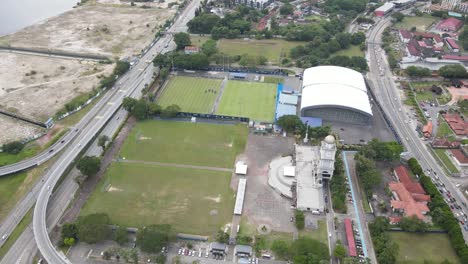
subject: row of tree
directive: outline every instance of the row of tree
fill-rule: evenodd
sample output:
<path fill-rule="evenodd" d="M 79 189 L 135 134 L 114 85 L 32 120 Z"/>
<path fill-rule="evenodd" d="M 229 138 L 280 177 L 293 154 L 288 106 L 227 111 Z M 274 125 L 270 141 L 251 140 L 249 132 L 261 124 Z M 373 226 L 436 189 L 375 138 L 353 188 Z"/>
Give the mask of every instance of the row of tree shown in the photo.
<path fill-rule="evenodd" d="M 303 123 L 297 115 L 286 115 L 279 118 L 275 123 L 282 128 L 285 132 L 289 133 L 293 133 L 299 135 L 304 138 L 307 133 L 309 139 L 321 139 L 325 137 L 331 133 L 331 127 L 327 126 L 311 127 Z"/>
<path fill-rule="evenodd" d="M 292 260 L 296 264 L 310 264 L 321 263 L 321 261 L 329 261 L 329 254 L 327 245 L 316 240 L 306 237 L 301 237 L 291 243 L 289 243 L 283 240 L 274 240 L 272 244 L 271 249 L 275 254 L 278 258 L 283 259 Z"/>
<path fill-rule="evenodd" d="M 408 76 L 413 77 L 426 77 L 431 76 L 431 70 L 427 68 L 416 66 L 409 66 L 405 71 Z"/>
<path fill-rule="evenodd" d="M 79 217 L 75 223 L 65 223 L 62 227 L 61 231 L 63 244 L 70 246 L 74 244 L 78 241 L 89 243 L 95 243 L 106 240 L 113 240 L 122 245 L 126 245 L 128 242 L 128 232 L 126 227 L 116 227 L 111 225 L 111 221 L 108 215 L 103 213 L 97 213 Z M 162 247 L 166 247 L 169 242 L 175 240 L 175 234 L 170 225 L 151 225 L 139 229 L 137 233 L 137 244 L 142 251 L 150 253 L 157 253 L 161 251 Z"/>
<path fill-rule="evenodd" d="M 359 153 L 369 159 L 377 161 L 392 161 L 400 159 L 400 155 L 403 151 L 403 146 L 399 144 L 395 141 L 384 142 L 377 139 L 373 139 L 366 144 L 362 146 Z"/>
<path fill-rule="evenodd" d="M 148 102 L 147 100 L 143 99 L 138 100 L 130 97 L 125 97 L 122 103 L 122 107 L 138 120 L 144 120 L 158 115 L 164 118 L 171 118 L 176 116 L 181 110 L 179 106 L 174 104 L 168 106 L 164 108 L 157 104 L 152 102 Z"/>
<path fill-rule="evenodd" d="M 334 211 L 340 213 L 346 213 L 347 209 L 346 202 L 346 196 L 348 192 L 345 178 L 344 173 L 343 161 L 341 157 L 341 151 L 337 151 L 335 156 L 334 171 L 333 176 L 330 182 L 331 199 Z"/>
<path fill-rule="evenodd" d="M 431 201 L 429 202 L 430 214 L 432 218 L 432 222 L 436 225 L 448 231 L 448 234 L 452 245 L 460 259 L 460 263 L 468 263 L 468 247 L 465 242 L 463 236 L 460 226 L 452 211 L 445 201 L 443 197 L 429 177 L 425 175 L 424 171 L 416 159 L 412 158 L 407 162 L 413 174 L 419 175 L 419 181 L 424 188 L 427 194 L 431 196 Z"/>
<path fill-rule="evenodd" d="M 390 225 L 386 217 L 378 216 L 373 222 L 369 224 L 369 228 L 377 259 L 378 264 L 394 264 L 396 263 L 399 250 L 398 244 L 391 240 L 391 238 L 388 232 Z"/>

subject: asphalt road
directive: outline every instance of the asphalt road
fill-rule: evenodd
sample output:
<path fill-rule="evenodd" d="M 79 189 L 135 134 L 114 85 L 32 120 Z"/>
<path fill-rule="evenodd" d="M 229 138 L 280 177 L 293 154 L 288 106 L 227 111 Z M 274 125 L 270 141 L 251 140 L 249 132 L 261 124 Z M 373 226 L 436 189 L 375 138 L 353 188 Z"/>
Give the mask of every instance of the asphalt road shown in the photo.
<path fill-rule="evenodd" d="M 141 76 L 151 64 L 151 60 L 159 53 L 168 48 L 168 44 L 172 41 L 172 36 L 168 34 L 160 39 L 134 66 L 126 75 L 128 78 L 122 81 L 119 96 L 108 103 L 106 105 L 95 119 L 84 127 L 69 148 L 65 149 L 63 153 L 48 173 L 49 174 L 44 185 L 39 194 L 34 211 L 33 223 L 34 235 L 37 245 L 41 253 L 48 263 L 60 264 L 61 263 L 71 263 L 68 259 L 61 251 L 57 251 L 49 238 L 46 219 L 47 213 L 47 207 L 52 191 L 67 167 L 78 155 L 93 138 L 98 131 L 103 128 L 106 123 L 119 108 L 124 97 L 132 95 L 134 93 L 139 94 L 144 87 L 143 79 Z M 199 0 L 192 0 L 187 6 L 171 27 L 170 31 L 185 31 L 187 22 L 194 16 L 195 10 L 199 3 Z"/>
<path fill-rule="evenodd" d="M 393 127 L 400 137 L 403 144 L 419 162 L 426 173 L 435 182 L 435 176 L 439 177 L 441 182 L 445 184 L 445 187 L 457 201 L 460 205 L 461 202 L 468 204 L 467 200 L 461 192 L 455 187 L 446 174 L 439 166 L 435 159 L 432 155 L 426 142 L 419 138 L 417 132 L 408 125 L 409 120 L 405 116 L 404 112 L 399 110 L 402 106 L 398 90 L 395 84 L 395 79 L 389 67 L 385 53 L 381 48 L 379 44 L 381 40 L 383 30 L 390 25 L 390 16 L 379 21 L 373 26 L 368 35 L 368 53 L 370 65 L 370 70 L 367 77 L 370 82 L 376 97 L 384 109 Z M 465 241 L 468 241 L 468 233 L 462 228 Z"/>

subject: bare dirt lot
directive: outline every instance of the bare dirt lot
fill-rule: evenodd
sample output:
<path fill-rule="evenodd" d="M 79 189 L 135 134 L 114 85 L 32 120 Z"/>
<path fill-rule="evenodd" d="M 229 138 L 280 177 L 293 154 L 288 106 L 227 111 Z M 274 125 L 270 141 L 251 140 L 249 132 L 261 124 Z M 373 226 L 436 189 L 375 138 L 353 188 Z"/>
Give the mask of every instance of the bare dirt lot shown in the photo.
<path fill-rule="evenodd" d="M 16 140 L 30 138 L 41 133 L 44 130 L 39 127 L 8 117 L 0 115 L 0 131 L 3 131 L 0 134 L 0 145 Z"/>
<path fill-rule="evenodd" d="M 26 28 L 14 34 L 0 38 L 0 43 L 20 47 L 28 47 L 61 50 L 83 53 L 94 53 L 111 56 L 126 57 L 140 53 L 143 48 L 151 42 L 160 25 L 164 24 L 166 20 L 172 18 L 177 10 L 173 8 L 167 8 L 168 3 L 174 2 L 170 0 L 160 4 L 146 4 L 144 9 L 142 5 L 130 6 L 130 2 L 122 2 L 111 0 L 101 0 L 101 2 L 91 1 L 84 5 L 62 14 Z"/>
<path fill-rule="evenodd" d="M 6 110 L 26 116 L 40 121 L 44 121 L 51 117 L 67 103 L 80 94 L 89 92 L 98 85 L 99 81 L 98 75 L 109 75 L 113 68 L 112 64 L 100 64 L 96 62 L 83 61 L 28 55 L 0 52 L 1 59 L 0 62 L 0 109 Z"/>

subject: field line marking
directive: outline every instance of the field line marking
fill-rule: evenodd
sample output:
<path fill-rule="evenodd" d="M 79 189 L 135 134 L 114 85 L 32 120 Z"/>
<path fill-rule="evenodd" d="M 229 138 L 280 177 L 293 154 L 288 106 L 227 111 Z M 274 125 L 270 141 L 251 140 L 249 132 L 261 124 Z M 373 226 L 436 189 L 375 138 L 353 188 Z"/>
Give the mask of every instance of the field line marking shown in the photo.
<path fill-rule="evenodd" d="M 232 172 L 232 169 L 226 168 L 214 167 L 206 166 L 202 166 L 183 164 L 173 163 L 153 162 L 151 161 L 133 160 L 124 159 L 126 160 L 119 159 L 118 162 L 129 163 L 138 163 L 145 164 L 162 166 L 171 167 L 185 168 L 200 169 L 217 171 Z"/>

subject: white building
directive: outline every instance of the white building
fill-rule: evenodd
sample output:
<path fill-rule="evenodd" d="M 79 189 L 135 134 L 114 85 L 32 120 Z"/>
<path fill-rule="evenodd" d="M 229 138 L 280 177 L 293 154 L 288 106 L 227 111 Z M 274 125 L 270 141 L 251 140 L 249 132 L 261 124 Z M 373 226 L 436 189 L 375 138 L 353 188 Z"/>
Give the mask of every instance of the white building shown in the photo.
<path fill-rule="evenodd" d="M 301 116 L 308 117 L 316 117 L 326 121 L 349 123 L 361 125 L 368 125 L 373 115 L 367 91 L 366 83 L 362 74 L 351 69 L 335 66 L 319 66 L 306 69 L 303 75 L 301 110 Z"/>
<path fill-rule="evenodd" d="M 238 4 L 243 4 L 249 6 L 253 8 L 259 9 L 263 9 L 265 8 L 273 2 L 273 0 L 236 0 L 235 3 Z"/>

